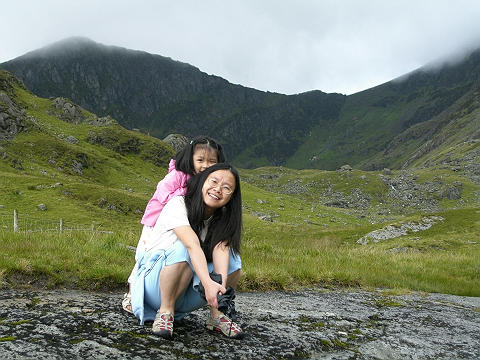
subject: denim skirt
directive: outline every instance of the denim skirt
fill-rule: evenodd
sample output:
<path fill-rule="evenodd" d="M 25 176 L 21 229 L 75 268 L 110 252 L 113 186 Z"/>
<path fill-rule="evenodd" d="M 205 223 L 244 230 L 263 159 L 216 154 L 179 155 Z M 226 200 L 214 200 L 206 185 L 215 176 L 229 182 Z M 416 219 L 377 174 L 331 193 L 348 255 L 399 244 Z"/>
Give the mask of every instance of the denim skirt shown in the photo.
<path fill-rule="evenodd" d="M 180 319 L 187 315 L 193 311 L 202 307 L 208 303 L 197 292 L 197 286 L 201 283 L 198 277 L 195 273 L 187 249 L 179 239 L 167 249 L 158 251 L 154 254 L 144 255 L 143 258 L 147 257 L 151 258 L 146 261 L 148 267 L 145 272 L 144 281 L 144 306 L 157 311 L 160 307 L 161 303 L 160 280 L 160 273 L 164 266 L 167 266 L 182 262 L 187 262 L 192 270 L 193 274 L 192 279 L 184 292 L 178 298 L 175 305 L 175 312 L 174 316 L 176 320 Z M 230 255 L 228 273 L 229 274 L 241 269 L 241 258 L 231 250 Z M 208 263 L 208 271 L 213 272 L 213 263 Z M 154 320 L 149 318 L 152 316 L 145 316 L 145 320 Z"/>

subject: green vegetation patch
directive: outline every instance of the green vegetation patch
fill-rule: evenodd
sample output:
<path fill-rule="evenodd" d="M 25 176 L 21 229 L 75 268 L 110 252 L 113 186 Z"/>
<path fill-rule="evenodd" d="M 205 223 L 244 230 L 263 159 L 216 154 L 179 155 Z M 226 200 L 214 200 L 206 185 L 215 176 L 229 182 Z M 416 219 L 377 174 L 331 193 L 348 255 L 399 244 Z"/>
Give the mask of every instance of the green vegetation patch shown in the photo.
<path fill-rule="evenodd" d="M 17 338 L 14 336 L 6 336 L 4 337 L 0 337 L 0 342 L 13 341 L 15 341 Z"/>
<path fill-rule="evenodd" d="M 401 307 L 405 305 L 401 303 L 396 301 L 391 298 L 385 297 L 381 298 L 376 301 L 376 306 L 380 308 L 387 307 Z"/>
<path fill-rule="evenodd" d="M 14 326 L 23 325 L 21 324 L 31 323 L 31 321 L 29 320 L 18 320 L 20 321 L 11 322 L 10 325 Z"/>

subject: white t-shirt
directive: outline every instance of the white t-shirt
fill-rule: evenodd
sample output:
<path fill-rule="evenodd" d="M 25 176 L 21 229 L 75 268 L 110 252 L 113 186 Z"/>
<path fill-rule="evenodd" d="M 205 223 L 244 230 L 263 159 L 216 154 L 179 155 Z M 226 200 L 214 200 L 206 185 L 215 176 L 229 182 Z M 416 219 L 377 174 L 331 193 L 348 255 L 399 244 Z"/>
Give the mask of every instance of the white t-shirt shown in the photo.
<path fill-rule="evenodd" d="M 138 261 L 141 254 L 150 251 L 163 250 L 168 248 L 177 241 L 180 241 L 172 229 L 182 226 L 190 226 L 188 219 L 184 198 L 183 196 L 177 196 L 169 200 L 161 212 L 154 227 L 152 227 L 145 225 L 143 227 L 142 233 L 137 246 L 135 260 Z M 204 221 L 205 226 L 202 230 L 200 236 L 200 240 L 204 242 L 208 228 L 208 224 L 211 218 Z M 137 271 L 137 263 L 133 268 L 127 282 L 131 283 Z"/>
<path fill-rule="evenodd" d="M 161 249 L 166 249 L 175 243 L 178 239 L 173 230 L 178 227 L 185 226 L 190 226 L 183 196 L 176 196 L 168 201 L 160 214 L 154 227 L 144 237 L 144 251 L 153 251 Z"/>

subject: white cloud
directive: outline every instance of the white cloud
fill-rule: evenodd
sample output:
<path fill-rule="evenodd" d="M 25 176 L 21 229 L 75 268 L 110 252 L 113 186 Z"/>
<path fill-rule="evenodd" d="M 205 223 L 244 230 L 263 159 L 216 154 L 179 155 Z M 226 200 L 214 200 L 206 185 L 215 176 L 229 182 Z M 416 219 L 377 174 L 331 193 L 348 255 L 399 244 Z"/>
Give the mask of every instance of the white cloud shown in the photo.
<path fill-rule="evenodd" d="M 208 73 L 223 77 L 231 82 L 259 89 L 291 94 L 316 89 L 328 92 L 353 93 L 395 78 L 440 57 L 461 51 L 468 47 L 480 48 L 480 2 L 473 0 L 415 0 L 391 1 L 367 0 L 283 0 L 245 0 L 236 2 L 221 0 L 179 0 L 175 1 L 141 0 L 135 2 L 124 0 L 85 1 L 35 0 L 17 0 L 3 4 L 0 16 L 0 63 L 69 36 L 86 36 L 98 42 L 151 52 L 189 63 Z"/>

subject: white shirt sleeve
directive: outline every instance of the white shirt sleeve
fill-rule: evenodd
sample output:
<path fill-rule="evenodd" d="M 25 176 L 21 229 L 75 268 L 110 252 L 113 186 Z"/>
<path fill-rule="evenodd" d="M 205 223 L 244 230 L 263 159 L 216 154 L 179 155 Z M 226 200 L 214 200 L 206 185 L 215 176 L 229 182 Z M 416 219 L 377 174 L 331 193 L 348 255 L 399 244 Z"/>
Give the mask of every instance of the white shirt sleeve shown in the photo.
<path fill-rule="evenodd" d="M 168 201 L 161 213 L 157 221 L 162 227 L 164 231 L 168 231 L 181 226 L 190 226 L 183 196 L 176 196 Z"/>
<path fill-rule="evenodd" d="M 176 196 L 168 201 L 163 209 L 145 244 L 145 251 L 149 251 L 161 249 L 166 249 L 178 240 L 173 230 L 174 229 L 183 226 L 190 226 L 183 196 Z"/>

